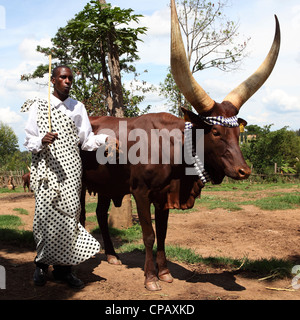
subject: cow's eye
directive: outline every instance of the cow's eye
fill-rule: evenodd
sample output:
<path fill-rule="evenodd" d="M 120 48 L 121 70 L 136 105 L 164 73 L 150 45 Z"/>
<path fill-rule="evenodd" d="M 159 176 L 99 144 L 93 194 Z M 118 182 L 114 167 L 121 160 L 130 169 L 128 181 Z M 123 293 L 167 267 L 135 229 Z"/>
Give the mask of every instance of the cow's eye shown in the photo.
<path fill-rule="evenodd" d="M 217 129 L 213 128 L 212 130 L 212 134 L 215 136 L 220 136 L 220 133 Z"/>

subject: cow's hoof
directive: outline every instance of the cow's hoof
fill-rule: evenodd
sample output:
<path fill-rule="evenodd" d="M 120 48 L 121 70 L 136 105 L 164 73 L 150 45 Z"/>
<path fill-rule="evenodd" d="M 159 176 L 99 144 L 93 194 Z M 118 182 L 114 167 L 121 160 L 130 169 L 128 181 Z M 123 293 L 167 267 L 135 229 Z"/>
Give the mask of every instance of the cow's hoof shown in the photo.
<path fill-rule="evenodd" d="M 173 282 L 173 278 L 171 274 L 170 273 L 166 273 L 166 274 L 159 275 L 159 280 L 169 283 L 172 283 Z"/>
<path fill-rule="evenodd" d="M 107 255 L 107 260 L 109 264 L 117 265 L 121 265 L 122 264 L 121 260 L 120 260 L 115 256 L 111 255 Z"/>
<path fill-rule="evenodd" d="M 150 291 L 158 291 L 162 289 L 158 281 L 151 281 L 149 282 L 145 282 L 145 288 Z"/>

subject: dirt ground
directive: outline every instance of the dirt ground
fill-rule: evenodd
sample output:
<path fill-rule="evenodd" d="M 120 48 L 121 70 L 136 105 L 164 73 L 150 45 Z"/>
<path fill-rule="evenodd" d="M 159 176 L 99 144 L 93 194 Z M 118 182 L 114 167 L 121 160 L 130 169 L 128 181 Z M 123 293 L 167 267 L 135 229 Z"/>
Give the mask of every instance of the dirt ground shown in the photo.
<path fill-rule="evenodd" d="M 144 262 L 144 254 L 135 252 L 119 254 L 123 265 L 114 266 L 107 263 L 103 250 L 91 259 L 74 268 L 76 275 L 86 283 L 85 288 L 79 291 L 71 289 L 65 284 L 55 283 L 50 272 L 47 284 L 43 287 L 35 287 L 32 280 L 34 268 L 33 260 L 35 256 L 34 249 L 1 244 L 0 251 L 0 265 L 4 266 L 6 271 L 6 290 L 0 290 L 0 300 L 65 300 L 156 300 L 160 301 L 179 300 L 300 300 L 300 290 L 294 290 L 291 286 L 292 278 L 259 281 L 259 276 L 246 274 L 232 270 L 211 267 L 203 264 L 190 265 L 173 261 L 168 263 L 175 282 L 170 284 L 161 282 L 162 291 L 150 292 L 144 288 L 143 266 Z M 300 209 L 287 210 L 263 211 L 252 205 L 244 205 L 240 211 L 230 211 L 222 209 L 209 210 L 204 207 L 198 211 L 186 214 L 182 213 L 170 213 L 166 245 L 177 245 L 187 248 L 191 248 L 204 257 L 226 256 L 233 258 L 265 259 L 278 258 L 294 260 L 295 265 L 300 265 L 300 227 L 299 223 Z M 24 222 L 24 229 L 31 230 L 34 211 L 34 200 L 32 193 L 0 196 L 0 214 L 18 215 Z M 245 191 L 228 191 L 226 197 L 234 197 L 245 196 Z M 30 215 L 19 215 L 13 208 L 25 208 Z M 297 189 L 277 189 L 276 192 L 293 192 Z M 203 191 L 204 195 L 215 195 L 214 191 Z M 267 191 L 254 195 L 261 198 Z M 99 234 L 99 242 L 103 241 Z"/>

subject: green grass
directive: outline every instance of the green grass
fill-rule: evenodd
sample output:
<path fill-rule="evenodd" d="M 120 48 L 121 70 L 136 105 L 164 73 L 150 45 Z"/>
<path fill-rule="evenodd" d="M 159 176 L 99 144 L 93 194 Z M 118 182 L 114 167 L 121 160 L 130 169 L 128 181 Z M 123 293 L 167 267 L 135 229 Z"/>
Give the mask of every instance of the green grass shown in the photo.
<path fill-rule="evenodd" d="M 20 214 L 23 215 L 29 215 L 29 213 L 26 209 L 20 208 L 14 208 L 13 211 L 15 211 Z"/>
<path fill-rule="evenodd" d="M 22 226 L 22 221 L 18 216 L 6 215 L 0 215 L 0 228 L 7 229 L 14 228 L 18 228 L 16 227 Z"/>
<path fill-rule="evenodd" d="M 15 190 L 10 190 L 7 188 L 0 188 L 0 194 L 7 193 L 19 193 L 24 192 L 24 191 L 23 187 L 16 187 Z"/>
<path fill-rule="evenodd" d="M 111 236 L 117 238 L 123 242 L 127 243 L 129 242 L 130 243 L 142 239 L 142 231 L 141 226 L 137 223 L 132 226 L 132 227 L 125 229 L 118 229 L 110 227 L 109 228 L 109 232 Z M 90 232 L 95 233 L 101 233 L 100 229 L 101 228 L 97 227 Z M 88 217 L 87 220 L 89 221 L 93 221 L 95 217 Z"/>
<path fill-rule="evenodd" d="M 300 188 L 300 184 L 298 183 L 251 183 L 247 180 L 243 181 L 238 181 L 231 183 L 223 183 L 219 185 L 216 185 L 208 184 L 205 186 L 205 190 L 212 191 L 225 191 L 223 192 L 235 190 L 242 191 L 240 190 L 251 191 L 274 190 L 279 189 L 284 189 L 291 188 L 295 187 Z"/>
<path fill-rule="evenodd" d="M 218 208 L 222 208 L 228 211 L 235 211 L 242 210 L 242 209 L 238 204 L 238 203 L 233 202 L 224 198 L 212 195 L 204 195 L 200 198 L 202 199 L 197 199 L 195 205 L 197 207 L 201 205 L 201 206 L 205 206 L 210 210 L 216 209 Z"/>
<path fill-rule="evenodd" d="M 31 231 L 19 230 L 18 228 L 22 226 L 23 225 L 22 221 L 19 216 L 5 215 L 0 215 L 0 241 L 6 242 L 19 246 L 28 246 L 33 247 L 34 245 L 33 233 Z"/>
<path fill-rule="evenodd" d="M 0 226 L 0 241 L 1 241 L 21 247 L 22 246 L 35 248 L 35 244 L 32 231 L 21 230 L 15 229 L 8 229 L 4 228 L 3 230 Z"/>
<path fill-rule="evenodd" d="M 243 202 L 243 204 L 252 204 L 258 207 L 263 210 L 279 210 L 294 209 L 300 206 L 300 193 L 293 193 L 289 194 L 285 194 L 274 196 L 266 197 L 261 199 Z"/>
<path fill-rule="evenodd" d="M 212 186 L 208 185 L 205 189 L 209 191 L 222 191 L 217 195 L 206 195 L 205 191 L 200 199 L 196 199 L 195 206 L 193 209 L 184 211 L 180 210 L 171 210 L 171 212 L 179 212 L 186 213 L 199 210 L 204 206 L 211 210 L 218 208 L 222 208 L 229 211 L 242 210 L 241 205 L 254 205 L 264 210 L 279 210 L 300 208 L 300 192 L 278 194 L 275 189 L 284 188 L 295 188 L 300 185 L 294 184 L 265 184 L 233 183 L 219 186 Z M 178 246 L 166 246 L 166 253 L 168 260 L 183 262 L 189 264 L 204 264 L 212 267 L 229 269 L 233 271 L 237 269 L 247 275 L 261 276 L 259 277 L 274 275 L 278 277 L 291 276 L 291 269 L 295 263 L 290 261 L 278 259 L 263 259 L 259 260 L 239 259 L 232 259 L 229 257 L 210 257 L 204 258 L 197 254 L 192 250 L 188 248 L 182 248 Z M 32 232 L 18 229 L 23 225 L 21 219 L 16 216 L 4 215 L 0 217 L 0 240 L 16 244 L 27 245 L 34 245 Z M 121 241 L 122 245 L 116 250 L 121 253 L 128 252 L 145 252 L 143 244 L 140 244 L 142 240 L 142 232 L 139 224 L 135 224 L 134 226 L 128 229 L 122 230 L 110 228 L 110 234 Z M 231 200 L 226 199 L 226 191 L 234 191 L 232 190 L 245 191 L 238 201 Z M 255 192 L 260 193 L 264 190 L 274 190 L 274 193 L 260 199 L 256 199 Z M 97 203 L 86 203 L 86 212 L 91 213 L 96 211 Z M 97 219 L 94 214 L 93 216 L 87 217 L 87 221 L 97 224 Z M 13 209 L 20 214 L 28 214 L 27 210 L 20 208 Z M 133 201 L 133 212 L 136 213 L 135 201 Z M 100 232 L 98 227 L 91 232 Z M 154 212 L 153 205 L 150 210 Z M 14 193 L 17 191 L 12 191 L 9 193 Z M 247 201 L 243 200 L 247 197 Z"/>
<path fill-rule="evenodd" d="M 270 259 L 250 260 L 246 258 L 240 259 L 233 259 L 229 257 L 210 257 L 204 258 L 188 248 L 182 248 L 179 246 L 166 246 L 165 251 L 168 260 L 181 262 L 189 264 L 205 264 L 205 265 L 217 268 L 225 268 L 232 272 L 236 271 L 243 272 L 245 276 L 265 277 L 276 278 L 291 277 L 291 271 L 295 263 L 291 261 L 280 259 L 276 259 L 274 258 Z M 122 245 L 119 249 L 119 253 L 132 252 L 139 252 L 145 254 L 145 249 L 144 245 L 131 243 Z M 154 254 L 156 254 L 156 246 L 154 246 Z"/>
<path fill-rule="evenodd" d="M 226 210 L 230 212 L 231 211 L 238 211 L 243 209 L 235 203 L 231 202 L 223 201 L 219 202 L 216 202 L 212 203 L 207 207 L 211 210 L 218 208 L 221 208 Z"/>
<path fill-rule="evenodd" d="M 97 202 L 93 203 L 86 203 L 85 208 L 86 209 L 86 213 L 94 213 L 96 212 Z"/>

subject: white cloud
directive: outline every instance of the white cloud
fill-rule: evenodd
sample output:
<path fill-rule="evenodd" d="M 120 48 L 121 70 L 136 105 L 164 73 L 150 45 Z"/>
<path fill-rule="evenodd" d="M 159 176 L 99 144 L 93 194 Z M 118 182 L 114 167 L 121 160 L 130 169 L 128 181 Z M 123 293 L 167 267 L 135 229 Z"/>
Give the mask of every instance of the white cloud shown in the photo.
<path fill-rule="evenodd" d="M 51 39 L 52 38 L 48 37 L 47 38 L 43 38 L 39 40 L 32 38 L 26 38 L 20 43 L 19 48 L 20 55 L 21 55 L 23 60 L 27 60 L 26 61 L 31 63 L 35 62 L 35 64 L 40 63 L 45 63 L 47 58 L 41 53 L 36 51 L 37 46 L 39 45 L 43 47 L 50 47 L 51 45 Z"/>
<path fill-rule="evenodd" d="M 11 97 L 24 100 L 37 96 L 41 96 L 47 93 L 47 87 L 43 86 L 48 83 L 48 77 L 27 81 L 21 81 L 21 75 L 32 73 L 36 69 L 37 65 L 44 63 L 44 64 L 48 63 L 48 58 L 43 55 L 43 54 L 36 52 L 37 45 L 46 46 L 50 44 L 50 38 L 42 38 L 40 41 L 32 38 L 25 38 L 20 44 L 18 50 L 23 60 L 16 66 L 8 70 L 4 68 L 0 69 L 0 96 L 4 97 L 0 103 L 0 107 L 8 107 L 5 104 L 5 100 L 7 100 Z M 11 101 L 9 104 L 12 105 Z"/>
<path fill-rule="evenodd" d="M 6 107 L 4 108 L 0 108 L 0 121 L 1 121 L 7 124 L 13 124 L 17 123 L 22 120 L 22 119 L 21 115 L 13 111 L 12 111 L 10 107 Z"/>
<path fill-rule="evenodd" d="M 258 112 L 254 115 L 249 115 L 247 116 L 247 120 L 249 124 L 253 124 L 264 125 L 269 122 L 270 113 L 267 112 L 259 113 Z"/>
<path fill-rule="evenodd" d="M 153 113 L 168 112 L 169 112 L 169 106 L 165 104 L 160 104 L 156 105 L 152 107 L 151 106 L 150 112 Z"/>
<path fill-rule="evenodd" d="M 291 95 L 286 93 L 285 91 L 280 89 L 274 90 L 267 89 L 266 94 L 262 100 L 262 102 L 266 105 L 267 109 L 271 110 L 276 113 L 287 113 L 300 112 L 300 96 Z"/>
<path fill-rule="evenodd" d="M 138 43 L 138 47 L 139 55 L 141 59 L 140 63 L 146 64 L 169 65 L 170 57 L 170 17 L 169 8 L 163 8 L 162 10 L 156 11 L 151 15 L 145 16 L 140 21 L 140 25 L 144 26 L 148 28 L 146 35 L 140 38 L 145 42 Z"/>
<path fill-rule="evenodd" d="M 144 16 L 140 21 L 142 25 L 148 28 L 147 35 L 150 36 L 169 36 L 170 32 L 170 9 L 166 7 L 162 9 L 154 12 L 151 16 Z"/>

